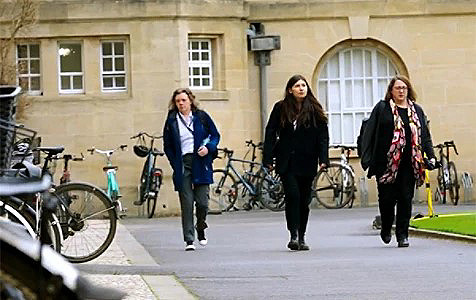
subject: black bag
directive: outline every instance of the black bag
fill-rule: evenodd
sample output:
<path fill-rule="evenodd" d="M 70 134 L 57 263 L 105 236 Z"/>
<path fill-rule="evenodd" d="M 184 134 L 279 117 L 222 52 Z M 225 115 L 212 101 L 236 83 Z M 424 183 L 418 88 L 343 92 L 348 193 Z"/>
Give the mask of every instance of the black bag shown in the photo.
<path fill-rule="evenodd" d="M 361 125 L 359 135 L 357 138 L 357 153 L 359 157 L 362 157 L 362 141 L 363 135 L 365 131 L 367 123 L 369 119 L 370 118 L 364 118 L 361 123 Z"/>

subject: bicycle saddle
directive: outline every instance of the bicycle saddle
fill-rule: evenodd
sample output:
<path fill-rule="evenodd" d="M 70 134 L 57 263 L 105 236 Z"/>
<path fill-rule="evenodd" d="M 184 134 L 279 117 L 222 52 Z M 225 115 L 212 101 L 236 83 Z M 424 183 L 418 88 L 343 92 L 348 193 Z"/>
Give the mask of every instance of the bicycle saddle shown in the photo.
<path fill-rule="evenodd" d="M 65 148 L 64 146 L 60 146 L 56 147 L 36 147 L 34 150 L 42 151 L 48 155 L 53 155 L 58 154 L 63 152 Z"/>

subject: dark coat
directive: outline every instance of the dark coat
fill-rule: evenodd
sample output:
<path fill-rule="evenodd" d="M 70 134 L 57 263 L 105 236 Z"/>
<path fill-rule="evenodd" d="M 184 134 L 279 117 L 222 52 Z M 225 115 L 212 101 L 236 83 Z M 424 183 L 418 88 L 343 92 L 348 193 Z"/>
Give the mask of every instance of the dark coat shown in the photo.
<path fill-rule="evenodd" d="M 220 140 L 220 136 L 214 123 L 209 115 L 205 112 L 201 110 L 192 111 L 193 119 L 193 127 L 194 147 L 192 170 L 192 180 L 193 184 L 210 184 L 213 182 L 212 153 L 217 151 L 217 146 Z M 174 186 L 176 191 L 181 190 L 183 179 L 183 165 L 181 144 L 176 111 L 169 111 L 164 127 L 163 135 L 164 147 L 164 151 L 174 172 L 173 177 Z M 209 135 L 211 140 L 205 145 L 208 150 L 208 154 L 202 157 L 197 154 L 197 150 Z M 207 123 L 202 124 L 202 120 Z"/>
<path fill-rule="evenodd" d="M 388 163 L 387 154 L 390 147 L 393 136 L 394 128 L 394 119 L 389 101 L 381 100 L 375 105 L 373 109 L 362 138 L 362 151 L 361 164 L 364 170 L 369 169 L 366 177 L 371 178 L 374 174 L 378 178 L 385 172 Z M 421 142 L 422 150 L 427 156 L 430 159 L 435 157 L 430 133 L 427 124 L 427 120 L 422 108 L 414 102 L 415 107 L 421 126 Z"/>
<path fill-rule="evenodd" d="M 274 106 L 266 127 L 263 155 L 263 165 L 272 165 L 274 156 L 276 159 L 276 171 L 279 175 L 285 173 L 289 168 L 289 163 L 292 158 L 293 163 L 292 170 L 296 175 L 307 176 L 316 176 L 319 162 L 329 164 L 328 149 L 329 141 L 328 126 L 324 122 L 317 124 L 317 128 L 312 126 L 308 128 L 299 125 L 295 131 L 292 123 L 287 123 L 282 129 L 280 124 L 281 108 L 282 101 L 278 101 Z"/>

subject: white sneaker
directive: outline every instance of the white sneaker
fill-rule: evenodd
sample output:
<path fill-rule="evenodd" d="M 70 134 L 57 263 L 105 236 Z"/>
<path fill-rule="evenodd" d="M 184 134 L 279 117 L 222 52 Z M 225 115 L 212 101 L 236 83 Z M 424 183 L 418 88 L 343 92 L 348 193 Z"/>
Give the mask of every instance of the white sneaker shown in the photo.
<path fill-rule="evenodd" d="M 202 246 L 206 246 L 208 242 L 208 240 L 206 239 L 202 239 L 204 240 L 199 240 L 199 244 Z"/>
<path fill-rule="evenodd" d="M 195 247 L 193 243 L 190 244 L 186 243 L 185 250 L 186 251 L 194 251 L 195 249 Z"/>

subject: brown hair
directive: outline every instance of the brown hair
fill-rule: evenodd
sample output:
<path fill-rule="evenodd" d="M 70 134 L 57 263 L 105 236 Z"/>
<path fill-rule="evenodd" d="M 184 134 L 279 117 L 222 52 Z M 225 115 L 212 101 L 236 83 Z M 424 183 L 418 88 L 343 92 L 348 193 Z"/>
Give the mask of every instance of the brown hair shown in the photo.
<path fill-rule="evenodd" d="M 290 78 L 287 83 L 284 94 L 284 99 L 282 100 L 281 119 L 280 117 L 281 127 L 284 127 L 286 123 L 292 123 L 297 117 L 297 122 L 298 126 L 303 126 L 308 127 L 312 125 L 315 127 L 318 123 L 327 123 L 327 118 L 321 105 L 317 99 L 313 94 L 311 89 L 306 79 L 301 75 L 297 74 Z M 299 113 L 296 99 L 289 91 L 299 79 L 305 82 L 308 89 L 307 94 L 302 104 L 301 110 Z"/>
<path fill-rule="evenodd" d="M 406 76 L 402 75 L 396 75 L 396 76 L 392 78 L 388 86 L 386 94 L 384 99 L 387 101 L 391 99 L 392 99 L 392 90 L 394 86 L 396 81 L 399 80 L 405 83 L 408 89 L 407 98 L 413 101 L 413 102 L 417 102 L 416 101 L 417 96 L 411 84 L 409 79 Z"/>
<path fill-rule="evenodd" d="M 173 93 L 168 107 L 170 112 L 171 111 L 178 111 L 178 109 L 175 103 L 175 97 L 180 94 L 183 93 L 187 94 L 188 98 L 190 99 L 191 105 L 191 109 L 194 113 L 198 108 L 198 104 L 195 100 L 195 96 L 189 88 L 177 88 Z"/>

